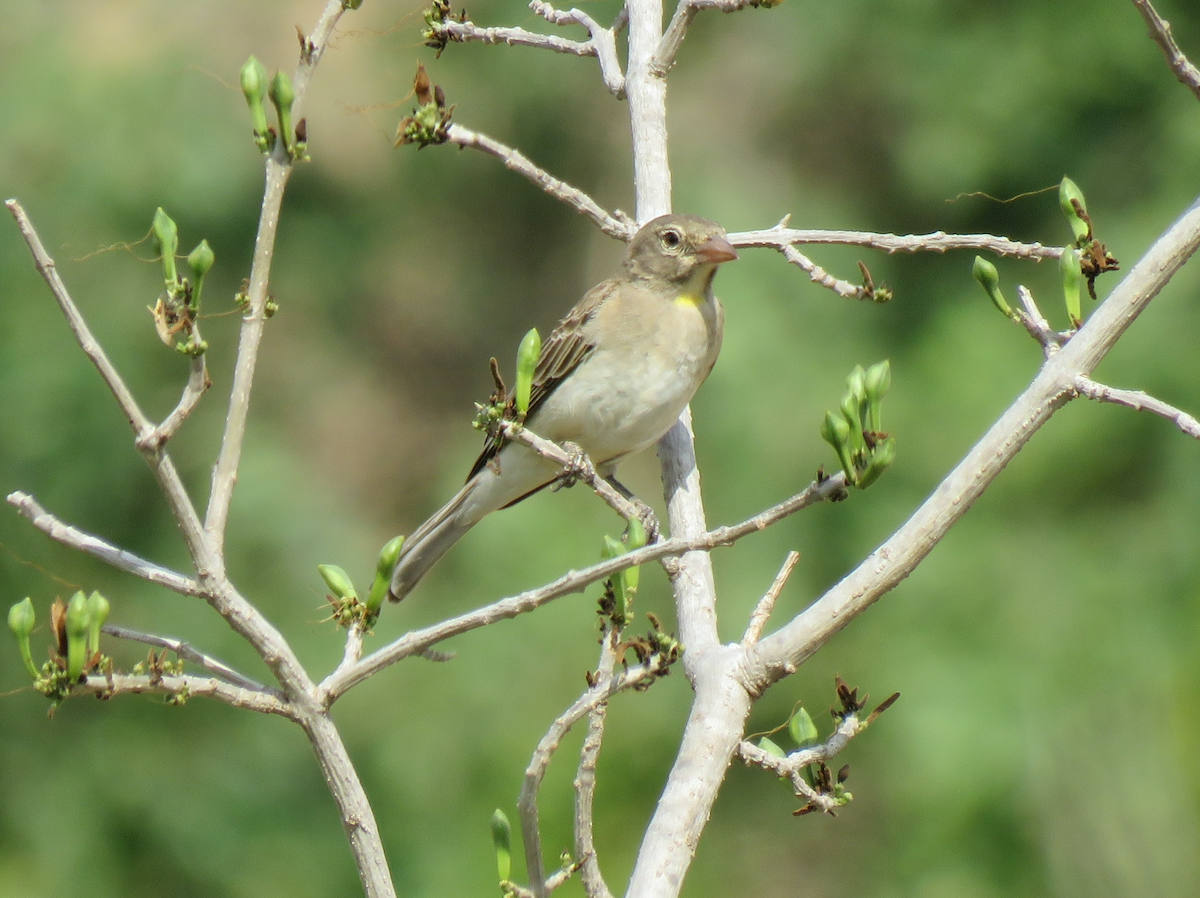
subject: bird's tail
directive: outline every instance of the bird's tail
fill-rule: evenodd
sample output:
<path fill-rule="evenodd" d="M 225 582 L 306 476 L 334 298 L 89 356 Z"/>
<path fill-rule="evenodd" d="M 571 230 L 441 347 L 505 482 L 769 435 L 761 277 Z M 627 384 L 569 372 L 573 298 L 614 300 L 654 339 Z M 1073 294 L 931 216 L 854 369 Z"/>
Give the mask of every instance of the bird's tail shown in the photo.
<path fill-rule="evenodd" d="M 408 537 L 404 544 L 392 576 L 388 598 L 393 602 L 398 602 L 406 596 L 443 555 L 476 524 L 478 519 L 467 513 L 464 504 L 474 485 L 470 482 L 459 493 Z"/>

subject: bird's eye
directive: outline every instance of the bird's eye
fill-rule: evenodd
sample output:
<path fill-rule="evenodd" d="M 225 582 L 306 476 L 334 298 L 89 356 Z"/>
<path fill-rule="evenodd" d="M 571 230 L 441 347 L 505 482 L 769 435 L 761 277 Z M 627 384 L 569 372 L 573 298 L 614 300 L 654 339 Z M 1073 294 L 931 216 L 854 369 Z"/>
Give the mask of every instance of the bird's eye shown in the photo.
<path fill-rule="evenodd" d="M 676 229 L 666 229 L 661 235 L 661 241 L 664 247 L 668 249 L 673 249 L 679 246 L 682 240 L 681 234 Z"/>

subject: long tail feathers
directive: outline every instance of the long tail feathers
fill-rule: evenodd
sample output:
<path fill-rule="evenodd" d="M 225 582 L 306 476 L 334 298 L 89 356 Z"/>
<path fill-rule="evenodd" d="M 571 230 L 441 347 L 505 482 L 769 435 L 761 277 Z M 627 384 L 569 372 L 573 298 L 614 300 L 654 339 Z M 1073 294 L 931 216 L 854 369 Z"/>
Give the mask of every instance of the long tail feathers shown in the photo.
<path fill-rule="evenodd" d="M 405 597 L 436 562 L 461 538 L 474 526 L 476 520 L 463 520 L 462 507 L 470 489 L 470 483 L 445 506 L 423 524 L 406 540 L 392 577 L 389 592 L 389 599 L 393 602 L 398 602 Z"/>

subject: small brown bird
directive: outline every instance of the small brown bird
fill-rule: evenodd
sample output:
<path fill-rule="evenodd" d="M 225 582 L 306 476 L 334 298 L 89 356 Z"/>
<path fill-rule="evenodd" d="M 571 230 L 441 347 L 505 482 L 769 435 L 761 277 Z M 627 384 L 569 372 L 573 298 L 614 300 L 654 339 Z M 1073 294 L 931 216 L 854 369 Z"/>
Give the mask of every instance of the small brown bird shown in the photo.
<path fill-rule="evenodd" d="M 633 236 L 618 274 L 591 289 L 555 328 L 545 343 L 535 370 L 526 424 L 533 433 L 559 443 L 569 441 L 581 447 L 601 475 L 611 479 L 619 461 L 656 443 L 676 421 L 714 365 L 723 339 L 723 309 L 711 290 L 718 265 L 739 258 L 719 224 L 694 216 L 666 215 L 648 222 Z M 406 539 L 391 580 L 390 599 L 398 602 L 467 531 L 490 512 L 509 506 L 560 478 L 561 468 L 522 445 L 489 440 L 461 491 Z"/>

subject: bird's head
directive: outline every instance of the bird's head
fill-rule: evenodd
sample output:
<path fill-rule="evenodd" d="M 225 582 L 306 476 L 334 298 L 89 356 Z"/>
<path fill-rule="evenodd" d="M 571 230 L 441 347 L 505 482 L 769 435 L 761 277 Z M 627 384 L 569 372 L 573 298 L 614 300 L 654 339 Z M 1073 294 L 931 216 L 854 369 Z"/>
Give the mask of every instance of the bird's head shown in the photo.
<path fill-rule="evenodd" d="M 702 217 L 670 214 L 653 219 L 638 231 L 629 244 L 625 262 L 626 271 L 632 278 L 671 282 L 690 292 L 702 293 L 706 290 L 719 264 L 739 258 L 737 252 L 727 239 L 725 230 L 717 223 Z"/>

